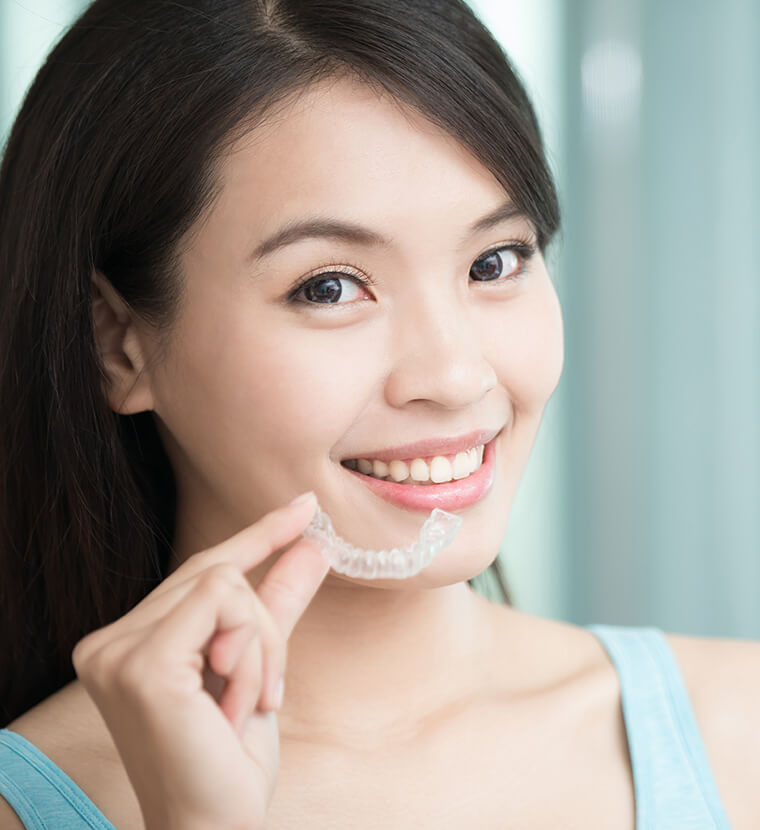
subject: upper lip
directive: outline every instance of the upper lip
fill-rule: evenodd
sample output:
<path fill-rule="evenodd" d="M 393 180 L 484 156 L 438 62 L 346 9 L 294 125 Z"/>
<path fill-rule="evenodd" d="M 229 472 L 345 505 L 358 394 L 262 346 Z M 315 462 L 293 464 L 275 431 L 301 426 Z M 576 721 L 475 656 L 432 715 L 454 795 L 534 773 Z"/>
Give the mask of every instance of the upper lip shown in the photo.
<path fill-rule="evenodd" d="M 349 458 L 357 459 L 378 460 L 387 462 L 409 458 L 421 458 L 439 455 L 452 455 L 489 442 L 501 431 L 502 427 L 494 429 L 482 429 L 458 436 L 427 439 L 399 446 L 360 453 Z"/>

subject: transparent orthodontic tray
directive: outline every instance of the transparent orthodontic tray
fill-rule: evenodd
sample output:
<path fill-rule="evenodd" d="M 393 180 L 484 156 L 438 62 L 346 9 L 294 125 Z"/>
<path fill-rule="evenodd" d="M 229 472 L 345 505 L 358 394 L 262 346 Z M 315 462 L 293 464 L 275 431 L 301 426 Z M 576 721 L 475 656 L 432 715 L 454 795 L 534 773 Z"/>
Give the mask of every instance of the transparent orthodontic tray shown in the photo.
<path fill-rule="evenodd" d="M 438 508 L 433 509 L 423 524 L 417 539 L 406 547 L 377 551 L 363 549 L 350 544 L 336 534 L 329 516 L 318 506 L 314 517 L 303 533 L 304 537 L 317 543 L 333 569 L 348 576 L 366 579 L 404 579 L 419 573 L 445 547 L 451 543 L 462 524 L 462 518 Z"/>

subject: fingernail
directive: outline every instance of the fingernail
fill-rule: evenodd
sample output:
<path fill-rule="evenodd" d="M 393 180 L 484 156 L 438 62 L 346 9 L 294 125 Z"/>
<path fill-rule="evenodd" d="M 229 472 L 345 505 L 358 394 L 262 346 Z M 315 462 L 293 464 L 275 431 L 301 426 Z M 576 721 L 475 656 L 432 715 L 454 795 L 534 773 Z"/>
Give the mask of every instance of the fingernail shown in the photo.
<path fill-rule="evenodd" d="M 309 491 L 295 498 L 290 504 L 293 505 L 302 503 L 307 501 L 315 497 L 314 491 Z"/>
<path fill-rule="evenodd" d="M 277 687 L 274 697 L 274 701 L 273 701 L 275 710 L 279 710 L 282 704 L 284 692 L 284 680 L 285 679 L 281 678 Z"/>

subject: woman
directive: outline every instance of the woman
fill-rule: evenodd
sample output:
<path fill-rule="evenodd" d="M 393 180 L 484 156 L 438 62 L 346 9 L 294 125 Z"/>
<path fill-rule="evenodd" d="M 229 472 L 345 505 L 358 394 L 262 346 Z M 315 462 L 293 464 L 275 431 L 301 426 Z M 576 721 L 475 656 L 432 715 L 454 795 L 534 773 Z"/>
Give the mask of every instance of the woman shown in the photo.
<path fill-rule="evenodd" d="M 758 644 L 667 636 L 654 629 L 587 628 L 536 618 L 478 596 L 468 582 L 494 563 L 519 480 L 563 362 L 562 319 L 543 256 L 559 225 L 557 199 L 533 110 L 506 57 L 468 8 L 457 0 L 183 0 L 95 1 L 59 43 L 40 72 L 13 127 L 0 176 L 2 299 L 2 609 L 0 826 L 158 828 L 585 828 L 756 827 L 760 809 L 753 735 L 759 679 Z M 316 510 L 315 494 L 342 537 L 363 548 L 389 548 L 412 540 L 432 507 L 453 511 L 464 521 L 454 541 L 419 573 L 406 579 L 365 580 L 330 572 L 318 546 L 300 537 Z"/>

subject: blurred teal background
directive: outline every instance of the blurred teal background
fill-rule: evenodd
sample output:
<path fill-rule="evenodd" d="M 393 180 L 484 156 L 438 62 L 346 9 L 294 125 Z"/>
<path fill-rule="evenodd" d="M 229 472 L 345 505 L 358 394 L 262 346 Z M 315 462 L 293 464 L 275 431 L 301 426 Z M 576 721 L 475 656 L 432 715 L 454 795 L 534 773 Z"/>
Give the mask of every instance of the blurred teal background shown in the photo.
<path fill-rule="evenodd" d="M 472 0 L 471 4 L 507 50 L 534 100 L 561 195 L 564 229 L 547 256 L 563 309 L 566 352 L 564 377 L 549 404 L 514 506 L 501 553 L 516 606 L 527 612 L 577 622 L 654 625 L 677 633 L 760 638 L 760 297 L 760 5 L 752 0 Z M 0 133 L 5 136 L 26 88 L 51 45 L 84 3 L 73 0 L 4 0 L 0 5 Z"/>

